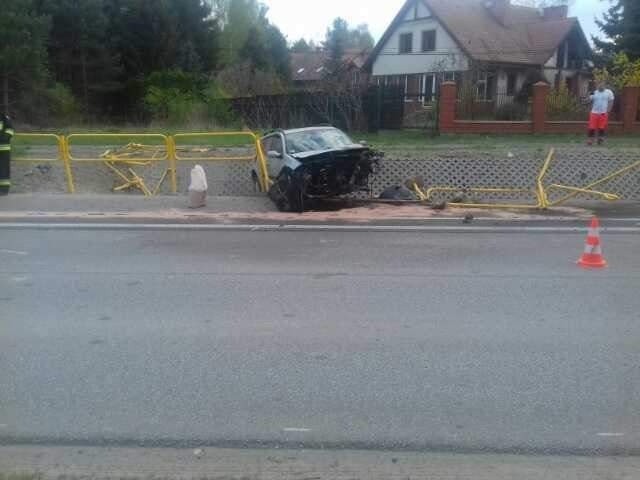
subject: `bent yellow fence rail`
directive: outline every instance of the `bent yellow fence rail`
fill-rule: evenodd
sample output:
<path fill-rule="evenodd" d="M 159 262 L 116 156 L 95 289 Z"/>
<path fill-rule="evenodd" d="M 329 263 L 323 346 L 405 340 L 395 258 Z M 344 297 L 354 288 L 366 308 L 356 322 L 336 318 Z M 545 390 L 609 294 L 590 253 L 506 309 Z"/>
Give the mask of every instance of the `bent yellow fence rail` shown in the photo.
<path fill-rule="evenodd" d="M 173 159 L 177 162 L 184 161 L 200 161 L 205 162 L 228 161 L 256 161 L 261 192 L 266 192 L 270 186 L 270 182 L 267 171 L 266 159 L 258 137 L 253 132 L 245 131 L 237 131 L 235 132 L 212 132 L 175 134 L 171 138 Z M 250 154 L 240 153 L 236 155 L 229 154 L 217 155 L 212 154 L 217 142 L 235 138 L 246 138 L 247 142 L 243 146 L 249 146 L 255 151 Z M 201 143 L 204 138 L 205 142 Z"/>
<path fill-rule="evenodd" d="M 415 182 L 412 186 L 421 201 L 431 201 L 435 192 L 452 192 L 491 193 L 507 194 L 512 193 L 531 193 L 536 199 L 535 205 L 525 204 L 490 203 L 449 203 L 450 207 L 465 208 L 494 208 L 517 209 L 547 209 L 564 203 L 580 194 L 595 196 L 608 201 L 616 201 L 622 198 L 616 193 L 594 190 L 595 187 L 631 172 L 636 169 L 640 169 L 640 160 L 625 167 L 612 172 L 601 178 L 585 186 L 564 185 L 556 183 L 545 186 L 544 182 L 548 174 L 555 156 L 555 150 L 551 148 L 537 177 L 534 189 L 521 189 L 482 187 L 474 188 L 444 187 L 433 187 L 423 190 Z M 559 191 L 569 192 L 568 194 L 553 201 L 548 200 L 551 191 Z"/>
<path fill-rule="evenodd" d="M 636 169 L 640 169 L 640 160 L 627 166 L 612 172 L 605 176 L 583 187 L 579 187 L 556 184 L 552 184 L 547 187 L 545 194 L 545 199 L 546 203 L 544 208 L 556 206 L 566 202 L 580 194 L 585 194 L 597 196 L 609 201 L 613 201 L 620 200 L 620 196 L 614 193 L 592 190 L 596 187 L 614 179 L 622 176 Z M 570 193 L 558 199 L 551 202 L 548 201 L 548 192 L 551 190 L 558 190 L 569 191 Z"/>
<path fill-rule="evenodd" d="M 556 151 L 552 148 L 548 154 L 541 170 L 536 180 L 535 189 L 492 187 L 477 187 L 465 188 L 440 186 L 432 187 L 423 190 L 414 182 L 413 189 L 421 200 L 428 201 L 432 201 L 434 193 L 440 192 L 449 193 L 462 192 L 467 193 L 514 194 L 520 194 L 524 193 L 531 194 L 536 200 L 535 204 L 493 203 L 476 203 L 456 202 L 448 203 L 449 206 L 457 208 L 488 208 L 511 209 L 536 209 L 545 208 L 546 191 L 542 183 L 549 168 Z"/>
<path fill-rule="evenodd" d="M 172 178 L 172 187 L 175 182 L 175 169 L 171 159 L 172 145 L 170 139 L 166 135 L 160 134 L 114 133 L 110 134 L 85 133 L 81 134 L 70 134 L 66 139 L 66 155 L 69 163 L 78 162 L 99 162 L 105 165 L 122 183 L 114 188 L 114 192 L 132 188 L 138 189 L 147 197 L 158 193 L 168 175 Z M 144 180 L 133 167 L 145 167 L 150 165 L 154 162 L 166 162 L 167 166 L 157 184 L 153 190 L 149 189 Z M 82 145 L 88 148 L 89 153 L 82 156 L 74 150 L 74 146 L 78 148 Z M 121 146 L 109 149 L 101 152 L 97 147 L 111 145 L 117 142 Z M 136 143 L 141 141 L 154 143 L 151 145 Z"/>

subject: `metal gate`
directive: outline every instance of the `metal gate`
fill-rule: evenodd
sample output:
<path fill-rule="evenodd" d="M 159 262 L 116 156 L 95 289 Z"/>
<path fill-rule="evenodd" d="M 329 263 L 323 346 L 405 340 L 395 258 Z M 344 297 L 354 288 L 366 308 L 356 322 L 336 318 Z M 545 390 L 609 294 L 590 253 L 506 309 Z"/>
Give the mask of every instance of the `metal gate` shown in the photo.
<path fill-rule="evenodd" d="M 366 93 L 363 103 L 368 124 L 369 131 L 374 132 L 381 130 L 419 129 L 431 134 L 436 134 L 438 130 L 438 99 L 435 95 L 427 99 L 424 94 L 407 92 L 403 86 L 372 86 Z"/>

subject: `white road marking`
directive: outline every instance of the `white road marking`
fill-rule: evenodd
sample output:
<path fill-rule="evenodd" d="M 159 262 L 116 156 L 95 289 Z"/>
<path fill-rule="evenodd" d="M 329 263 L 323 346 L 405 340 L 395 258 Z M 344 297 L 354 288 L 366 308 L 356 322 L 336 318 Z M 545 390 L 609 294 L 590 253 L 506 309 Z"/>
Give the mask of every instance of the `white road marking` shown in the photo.
<path fill-rule="evenodd" d="M 297 433 L 306 433 L 311 431 L 311 429 L 306 428 L 290 427 L 288 428 L 284 428 L 283 431 L 285 432 L 292 433 L 290 432 Z"/>
<path fill-rule="evenodd" d="M 626 434 L 622 433 L 615 433 L 606 432 L 602 433 L 598 433 L 597 436 L 604 437 L 622 437 Z"/>
<path fill-rule="evenodd" d="M 28 255 L 28 252 L 15 250 L 4 249 L 0 249 L 0 253 L 8 254 L 25 256 Z"/>

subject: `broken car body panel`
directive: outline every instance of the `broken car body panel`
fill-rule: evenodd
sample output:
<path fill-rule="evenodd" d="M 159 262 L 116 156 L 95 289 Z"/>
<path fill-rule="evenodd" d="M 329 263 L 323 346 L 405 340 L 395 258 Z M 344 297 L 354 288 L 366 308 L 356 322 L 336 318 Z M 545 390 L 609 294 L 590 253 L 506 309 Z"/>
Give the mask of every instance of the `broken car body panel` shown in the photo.
<path fill-rule="evenodd" d="M 344 132 L 332 127 L 313 127 L 309 128 L 275 132 L 267 135 L 262 139 L 265 150 L 270 151 L 269 160 L 269 171 L 275 183 L 269 194 L 279 208 L 302 211 L 304 199 L 334 197 L 368 189 L 369 178 L 379 157 L 378 153 L 363 145 L 354 143 Z"/>

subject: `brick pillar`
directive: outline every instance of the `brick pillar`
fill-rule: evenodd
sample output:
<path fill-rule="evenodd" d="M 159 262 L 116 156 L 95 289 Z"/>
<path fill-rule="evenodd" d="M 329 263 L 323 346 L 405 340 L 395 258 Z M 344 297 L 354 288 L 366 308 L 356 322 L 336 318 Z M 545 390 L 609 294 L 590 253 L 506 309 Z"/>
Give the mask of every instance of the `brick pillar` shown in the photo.
<path fill-rule="evenodd" d="M 544 133 L 545 129 L 546 115 L 546 102 L 550 87 L 547 83 L 541 81 L 533 85 L 532 115 L 533 131 L 535 133 Z"/>
<path fill-rule="evenodd" d="M 636 121 L 639 106 L 638 101 L 640 94 L 640 87 L 623 87 L 621 102 L 621 113 L 623 125 L 623 133 L 632 133 L 634 129 L 633 128 Z"/>
<path fill-rule="evenodd" d="M 455 120 L 457 88 L 455 82 L 451 82 L 443 82 L 440 86 L 439 111 L 439 129 L 440 133 L 455 133 Z"/>

